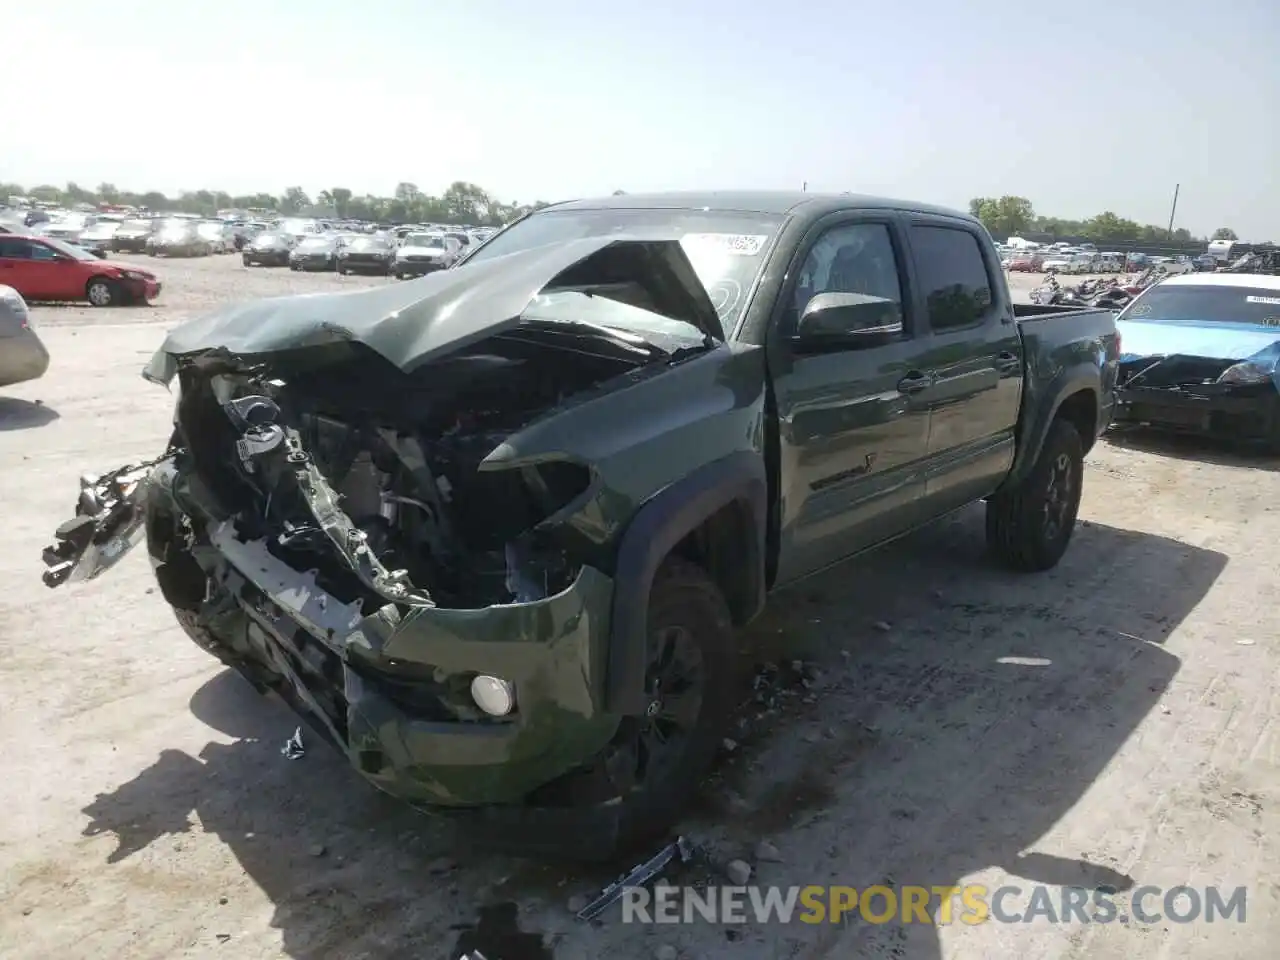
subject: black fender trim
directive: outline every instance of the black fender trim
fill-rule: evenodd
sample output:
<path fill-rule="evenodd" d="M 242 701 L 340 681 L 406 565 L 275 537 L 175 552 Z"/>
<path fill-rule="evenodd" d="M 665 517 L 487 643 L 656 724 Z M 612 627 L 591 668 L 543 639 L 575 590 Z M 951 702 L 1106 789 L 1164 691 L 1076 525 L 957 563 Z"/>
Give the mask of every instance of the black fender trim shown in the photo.
<path fill-rule="evenodd" d="M 1074 376 L 1054 385 L 1055 399 L 1047 414 L 1035 417 L 1028 425 L 1028 431 L 1020 440 L 1014 463 L 1004 486 L 1019 482 L 1034 468 L 1053 423 L 1058 417 L 1065 402 L 1071 397 L 1081 392 L 1089 392 L 1093 395 L 1099 410 L 1099 421 L 1105 416 L 1096 371 L 1091 367 L 1088 372 Z M 1104 431 L 1100 422 L 1095 428 L 1094 440 Z M 1032 398 L 1032 403 L 1039 407 L 1041 402 Z"/>
<path fill-rule="evenodd" d="M 643 683 L 647 665 L 647 611 L 652 581 L 665 558 L 690 533 L 725 506 L 738 502 L 746 507 L 751 521 L 743 532 L 740 561 L 748 572 L 750 617 L 758 612 L 764 601 L 766 586 L 764 561 L 767 515 L 767 479 L 763 455 L 752 451 L 741 451 L 706 465 L 660 491 L 640 508 L 623 534 L 617 556 L 610 634 L 606 658 L 604 707 L 608 712 L 634 716 L 643 714 L 648 705 Z"/>

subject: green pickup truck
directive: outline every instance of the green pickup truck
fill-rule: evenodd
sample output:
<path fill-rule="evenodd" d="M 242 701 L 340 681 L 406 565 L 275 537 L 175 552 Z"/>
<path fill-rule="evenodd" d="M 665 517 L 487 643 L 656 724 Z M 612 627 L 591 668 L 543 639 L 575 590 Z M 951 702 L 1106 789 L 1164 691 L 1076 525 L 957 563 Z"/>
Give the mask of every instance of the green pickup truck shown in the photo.
<path fill-rule="evenodd" d="M 44 552 L 48 585 L 95 577 L 145 539 L 162 593 L 190 638 L 261 690 L 279 693 L 374 785 L 416 806 L 491 825 L 517 824 L 524 839 L 593 856 L 669 829 L 712 759 L 737 696 L 735 631 L 759 613 L 769 593 L 975 501 L 985 500 L 990 552 L 1014 571 L 1050 569 L 1068 547 L 1080 499 L 1084 456 L 1110 420 L 1119 356 L 1111 312 L 1013 305 L 991 238 L 976 219 L 943 208 L 850 195 L 710 193 L 617 197 L 552 205 L 511 224 L 451 269 L 408 283 L 231 305 L 173 330 L 143 375 L 178 388 L 173 438 L 157 460 L 83 478 L 75 513 Z"/>

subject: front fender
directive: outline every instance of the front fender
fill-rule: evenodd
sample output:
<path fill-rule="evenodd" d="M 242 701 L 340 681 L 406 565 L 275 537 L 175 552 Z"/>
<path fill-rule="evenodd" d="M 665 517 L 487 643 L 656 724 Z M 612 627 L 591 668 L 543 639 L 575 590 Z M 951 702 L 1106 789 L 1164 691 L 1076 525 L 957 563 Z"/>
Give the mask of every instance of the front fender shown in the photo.
<path fill-rule="evenodd" d="M 763 458 L 756 452 L 740 451 L 703 466 L 657 493 L 637 511 L 622 535 L 618 550 L 605 681 L 605 707 L 609 712 L 627 715 L 641 715 L 648 704 L 644 684 L 647 665 L 647 612 L 651 586 L 658 569 L 678 543 L 724 507 L 735 505 L 747 518 L 734 545 L 741 563 L 742 591 L 748 607 L 754 612 L 763 604 L 765 591 L 765 544 L 767 516 L 767 478 Z"/>

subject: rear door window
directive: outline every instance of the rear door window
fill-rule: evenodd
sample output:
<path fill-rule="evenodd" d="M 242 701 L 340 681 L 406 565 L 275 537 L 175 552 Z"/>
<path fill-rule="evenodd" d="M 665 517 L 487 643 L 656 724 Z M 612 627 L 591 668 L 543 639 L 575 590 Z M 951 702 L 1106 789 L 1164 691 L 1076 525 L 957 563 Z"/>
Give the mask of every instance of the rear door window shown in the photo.
<path fill-rule="evenodd" d="M 911 228 L 911 240 L 915 262 L 926 304 L 929 323 L 933 331 L 944 332 L 982 324 L 989 316 L 995 304 L 994 285 L 989 274 L 978 236 L 966 229 L 914 224 Z"/>
<path fill-rule="evenodd" d="M 31 259 L 31 243 L 24 239 L 12 239 L 0 237 L 0 258 L 9 259 L 20 259 L 24 260 Z"/>

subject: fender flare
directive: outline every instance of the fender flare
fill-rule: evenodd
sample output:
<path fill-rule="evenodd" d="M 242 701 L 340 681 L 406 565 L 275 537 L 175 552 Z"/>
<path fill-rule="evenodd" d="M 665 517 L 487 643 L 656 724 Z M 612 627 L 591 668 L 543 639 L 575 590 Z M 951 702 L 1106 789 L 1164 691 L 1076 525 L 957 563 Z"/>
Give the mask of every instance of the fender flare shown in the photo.
<path fill-rule="evenodd" d="M 1058 418 L 1062 406 L 1068 398 L 1085 391 L 1093 394 L 1101 417 L 1102 407 L 1101 393 L 1099 389 L 1096 367 L 1091 366 L 1053 385 L 1055 400 L 1047 416 L 1035 418 L 1031 423 L 1010 472 L 1009 481 L 1018 482 L 1031 471 L 1038 459 L 1053 422 Z M 1099 425 L 1095 424 L 1094 429 L 1096 438 Z"/>
<path fill-rule="evenodd" d="M 740 557 L 748 578 L 751 616 L 762 607 L 766 590 L 765 555 L 767 520 L 767 477 L 763 458 L 758 452 L 740 451 L 706 465 L 657 493 L 637 511 L 621 538 L 617 556 L 609 636 L 606 651 L 604 703 L 606 711 L 623 715 L 642 715 L 648 705 L 643 683 L 647 666 L 647 611 L 653 578 L 666 557 L 691 532 L 724 507 L 737 502 L 746 507 L 750 521 L 745 527 Z"/>

